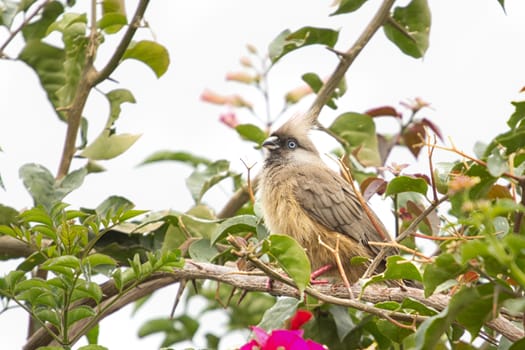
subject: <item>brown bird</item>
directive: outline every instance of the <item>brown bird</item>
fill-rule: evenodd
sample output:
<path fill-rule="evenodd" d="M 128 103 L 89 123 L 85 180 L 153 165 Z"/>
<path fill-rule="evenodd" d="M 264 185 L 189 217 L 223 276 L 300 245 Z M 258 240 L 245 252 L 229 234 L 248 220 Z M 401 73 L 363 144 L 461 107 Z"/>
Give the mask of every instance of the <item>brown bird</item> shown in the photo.
<path fill-rule="evenodd" d="M 336 266 L 334 253 L 319 243 L 319 238 L 328 246 L 335 248 L 337 239 L 339 239 L 339 255 L 348 280 L 353 283 L 360 278 L 369 264 L 350 264 L 351 258 L 357 256 L 373 258 L 381 248 L 367 244 L 371 241 L 384 241 L 382 234 L 378 233 L 362 206 L 351 185 L 340 175 L 325 164 L 316 148 L 307 135 L 313 125 L 306 117 L 297 117 L 291 119 L 271 135 L 262 145 L 268 150 L 259 184 L 259 191 L 265 223 L 270 232 L 290 235 L 304 247 L 314 270 L 329 265 Z M 387 232 L 376 216 L 372 214 L 383 231 Z M 330 275 L 338 275 L 336 268 L 331 271 Z"/>

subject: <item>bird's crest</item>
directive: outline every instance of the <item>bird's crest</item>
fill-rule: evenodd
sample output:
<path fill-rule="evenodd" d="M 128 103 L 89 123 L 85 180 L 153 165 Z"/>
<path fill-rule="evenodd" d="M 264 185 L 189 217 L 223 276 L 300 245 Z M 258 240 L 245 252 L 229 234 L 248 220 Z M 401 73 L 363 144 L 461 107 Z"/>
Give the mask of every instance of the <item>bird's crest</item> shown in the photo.
<path fill-rule="evenodd" d="M 292 135 L 298 138 L 306 138 L 313 125 L 310 119 L 306 115 L 302 114 L 300 115 L 296 115 L 291 118 L 278 129 L 274 134 L 288 135 Z"/>

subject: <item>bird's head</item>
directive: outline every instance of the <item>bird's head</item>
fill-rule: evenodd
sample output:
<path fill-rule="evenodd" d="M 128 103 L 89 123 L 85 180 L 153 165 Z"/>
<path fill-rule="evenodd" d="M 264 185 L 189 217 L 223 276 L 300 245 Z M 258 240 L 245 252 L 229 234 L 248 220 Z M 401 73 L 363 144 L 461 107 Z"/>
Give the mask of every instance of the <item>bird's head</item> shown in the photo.
<path fill-rule="evenodd" d="M 290 163 L 299 162 L 302 160 L 310 160 L 314 157 L 319 159 L 319 154 L 316 148 L 308 136 L 308 131 L 310 130 L 310 126 L 305 124 L 300 118 L 292 118 L 272 134 L 262 145 L 267 151 L 268 149 L 267 162 L 283 162 Z"/>

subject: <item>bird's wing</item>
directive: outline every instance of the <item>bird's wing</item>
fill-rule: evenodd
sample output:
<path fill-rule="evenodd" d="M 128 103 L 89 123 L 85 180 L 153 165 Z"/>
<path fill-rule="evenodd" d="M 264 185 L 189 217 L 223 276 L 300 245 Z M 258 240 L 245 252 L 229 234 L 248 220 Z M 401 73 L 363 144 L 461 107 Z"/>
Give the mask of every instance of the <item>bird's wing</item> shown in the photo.
<path fill-rule="evenodd" d="M 313 220 L 333 231 L 347 235 L 356 241 L 367 245 L 367 241 L 383 241 L 382 237 L 377 231 L 362 208 L 362 206 L 350 185 L 340 176 L 336 173 L 325 168 L 317 167 L 313 166 L 298 172 L 297 181 L 297 186 L 295 193 L 297 201 Z M 369 246 L 374 251 L 379 250 L 374 246 Z"/>

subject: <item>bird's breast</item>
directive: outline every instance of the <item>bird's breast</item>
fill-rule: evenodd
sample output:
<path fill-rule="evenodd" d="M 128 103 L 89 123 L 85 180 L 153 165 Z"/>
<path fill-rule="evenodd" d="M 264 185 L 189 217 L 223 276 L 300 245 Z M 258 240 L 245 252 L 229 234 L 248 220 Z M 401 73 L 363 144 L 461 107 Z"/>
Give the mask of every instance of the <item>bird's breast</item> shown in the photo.
<path fill-rule="evenodd" d="M 295 194 L 297 183 L 296 177 L 289 173 L 273 174 L 269 172 L 263 176 L 260 199 L 264 217 L 265 223 L 271 233 L 282 234 L 286 234 L 295 238 L 298 242 L 304 246 L 307 241 L 311 241 L 307 236 L 314 233 L 318 230 L 316 226 L 301 207 L 297 201 Z"/>

